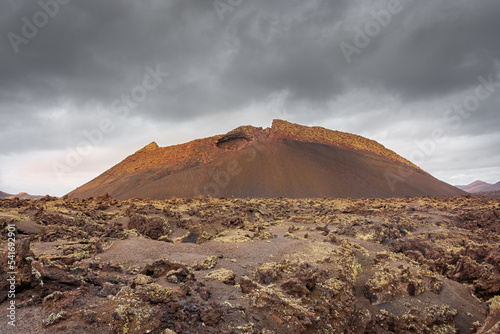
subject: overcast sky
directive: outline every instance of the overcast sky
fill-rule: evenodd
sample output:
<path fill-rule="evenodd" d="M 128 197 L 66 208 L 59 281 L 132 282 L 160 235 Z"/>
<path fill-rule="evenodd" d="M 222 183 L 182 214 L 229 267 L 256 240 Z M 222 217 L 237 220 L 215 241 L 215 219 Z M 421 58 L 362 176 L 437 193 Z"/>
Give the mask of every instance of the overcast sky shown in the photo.
<path fill-rule="evenodd" d="M 452 184 L 466 184 L 478 179 L 494 183 L 500 181 L 500 2 L 496 0 L 392 0 L 388 1 L 328 0 L 143 0 L 139 1 L 117 0 L 2 0 L 0 6 L 0 190 L 5 192 L 62 195 L 93 178 L 152 141 L 165 146 L 223 133 L 241 125 L 269 127 L 274 118 L 358 134 L 375 140 L 415 163 L 438 178 Z"/>

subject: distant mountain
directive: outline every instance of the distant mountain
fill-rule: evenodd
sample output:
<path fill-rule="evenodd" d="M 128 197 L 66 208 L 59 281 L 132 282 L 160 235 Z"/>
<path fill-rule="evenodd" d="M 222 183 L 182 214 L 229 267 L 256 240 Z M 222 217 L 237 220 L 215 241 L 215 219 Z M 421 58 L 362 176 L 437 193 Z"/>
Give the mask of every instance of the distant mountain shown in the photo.
<path fill-rule="evenodd" d="M 10 197 L 7 197 L 11 199 L 18 197 L 17 198 L 21 199 L 25 199 L 36 200 L 43 198 L 43 196 L 39 195 L 31 195 L 27 193 L 23 192 L 20 193 L 15 195 L 11 195 Z"/>
<path fill-rule="evenodd" d="M 0 199 L 2 199 L 6 198 L 10 196 L 11 196 L 13 195 L 0 191 Z"/>
<path fill-rule="evenodd" d="M 37 200 L 42 198 L 44 196 L 36 195 L 31 195 L 27 193 L 23 192 L 20 193 L 15 195 L 10 194 L 3 192 L 0 191 L 0 199 L 12 199 L 16 198 L 23 199 Z"/>
<path fill-rule="evenodd" d="M 264 129 L 251 126 L 241 126 L 225 134 L 196 140 L 183 144 L 160 148 L 154 141 L 91 181 L 67 194 L 72 198 L 94 197 L 107 194 L 120 199 L 138 198 L 166 199 L 174 196 L 188 198 L 204 195 L 215 197 L 285 197 L 289 198 L 334 197 L 386 197 L 440 195 L 463 195 L 463 191 L 436 179 L 410 162 L 375 141 L 353 134 L 330 130 L 320 127 L 309 127 L 274 119 L 271 128 Z"/>
<path fill-rule="evenodd" d="M 477 180 L 468 185 L 457 185 L 456 187 L 462 190 L 466 191 L 470 193 L 485 192 L 496 191 L 500 191 L 500 182 L 498 182 L 494 184 L 490 184 L 483 181 Z"/>

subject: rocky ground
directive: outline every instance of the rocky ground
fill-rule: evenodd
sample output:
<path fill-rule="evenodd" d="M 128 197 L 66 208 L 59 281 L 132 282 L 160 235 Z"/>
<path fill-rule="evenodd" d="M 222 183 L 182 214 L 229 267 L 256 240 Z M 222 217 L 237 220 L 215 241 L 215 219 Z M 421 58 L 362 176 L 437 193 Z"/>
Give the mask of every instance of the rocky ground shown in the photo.
<path fill-rule="evenodd" d="M 107 197 L 83 199 L 0 200 L 1 256 L 0 279 L 0 333 L 500 333 L 500 199 L 457 197 L 378 199 L 219 199 L 205 198 L 153 201 L 136 199 L 120 201 Z M 8 261 L 15 261 L 15 298 L 9 298 Z M 15 327 L 8 325 L 11 301 L 15 301 Z M 9 238 L 15 233 L 15 253 L 9 253 Z"/>
<path fill-rule="evenodd" d="M 471 196 L 476 197 L 481 197 L 496 198 L 500 198 L 500 191 L 487 191 L 485 192 L 480 192 L 471 194 Z"/>

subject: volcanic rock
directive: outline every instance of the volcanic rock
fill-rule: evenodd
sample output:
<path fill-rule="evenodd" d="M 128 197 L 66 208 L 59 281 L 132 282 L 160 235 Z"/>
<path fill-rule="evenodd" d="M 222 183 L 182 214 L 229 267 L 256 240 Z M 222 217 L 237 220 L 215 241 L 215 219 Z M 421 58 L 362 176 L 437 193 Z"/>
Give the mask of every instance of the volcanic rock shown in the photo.
<path fill-rule="evenodd" d="M 48 240 L 35 233 L 26 238 L 19 232 L 16 248 L 16 269 L 26 279 L 23 286 L 16 287 L 16 326 L 11 333 L 76 333 L 320 333 L 498 333 L 500 314 L 500 253 L 498 233 L 493 228 L 500 223 L 500 200 L 467 196 L 453 197 L 426 197 L 416 198 L 353 199 L 325 198 L 288 199 L 284 198 L 209 198 L 156 200 L 138 199 L 120 201 L 100 198 L 24 201 L 0 199 L 2 231 L 1 249 L 8 250 L 8 224 L 30 221 L 56 233 Z M 168 244 L 136 231 L 129 223 L 132 216 L 141 216 L 139 227 L 155 221 L 168 223 L 173 242 Z M 0 306 L 0 317 L 6 319 L 11 300 L 4 300 Z M 192 233 L 199 234 L 196 242 L 181 243 L 181 238 Z M 264 232 L 275 237 L 263 239 L 250 236 Z"/>
<path fill-rule="evenodd" d="M 17 240 L 12 248 L 15 252 L 7 252 L 2 256 L 0 257 L 2 265 L 0 268 L 0 302 L 6 299 L 9 291 L 12 291 L 10 287 L 13 282 L 17 291 L 30 285 L 32 280 L 32 260 L 34 255 L 30 248 L 30 242 L 29 238 Z"/>

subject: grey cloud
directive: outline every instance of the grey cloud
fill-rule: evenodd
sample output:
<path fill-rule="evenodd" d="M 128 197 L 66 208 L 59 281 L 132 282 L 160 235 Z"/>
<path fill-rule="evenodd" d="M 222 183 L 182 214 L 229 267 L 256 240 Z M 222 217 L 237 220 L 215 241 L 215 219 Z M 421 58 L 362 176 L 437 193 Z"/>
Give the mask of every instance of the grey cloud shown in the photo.
<path fill-rule="evenodd" d="M 362 70 L 354 71 L 353 80 L 357 84 L 368 81 L 371 85 L 379 83 L 392 93 L 401 94 L 408 100 L 440 96 L 467 88 L 476 84 L 478 76 L 487 76 L 498 71 L 498 60 L 500 56 L 500 42 L 493 32 L 500 30 L 500 21 L 496 18 L 500 10 L 500 2 L 488 0 L 468 2 L 462 1 L 413 2 L 396 17 L 373 44 L 377 44 L 374 51 L 361 54 L 357 65 Z"/>

